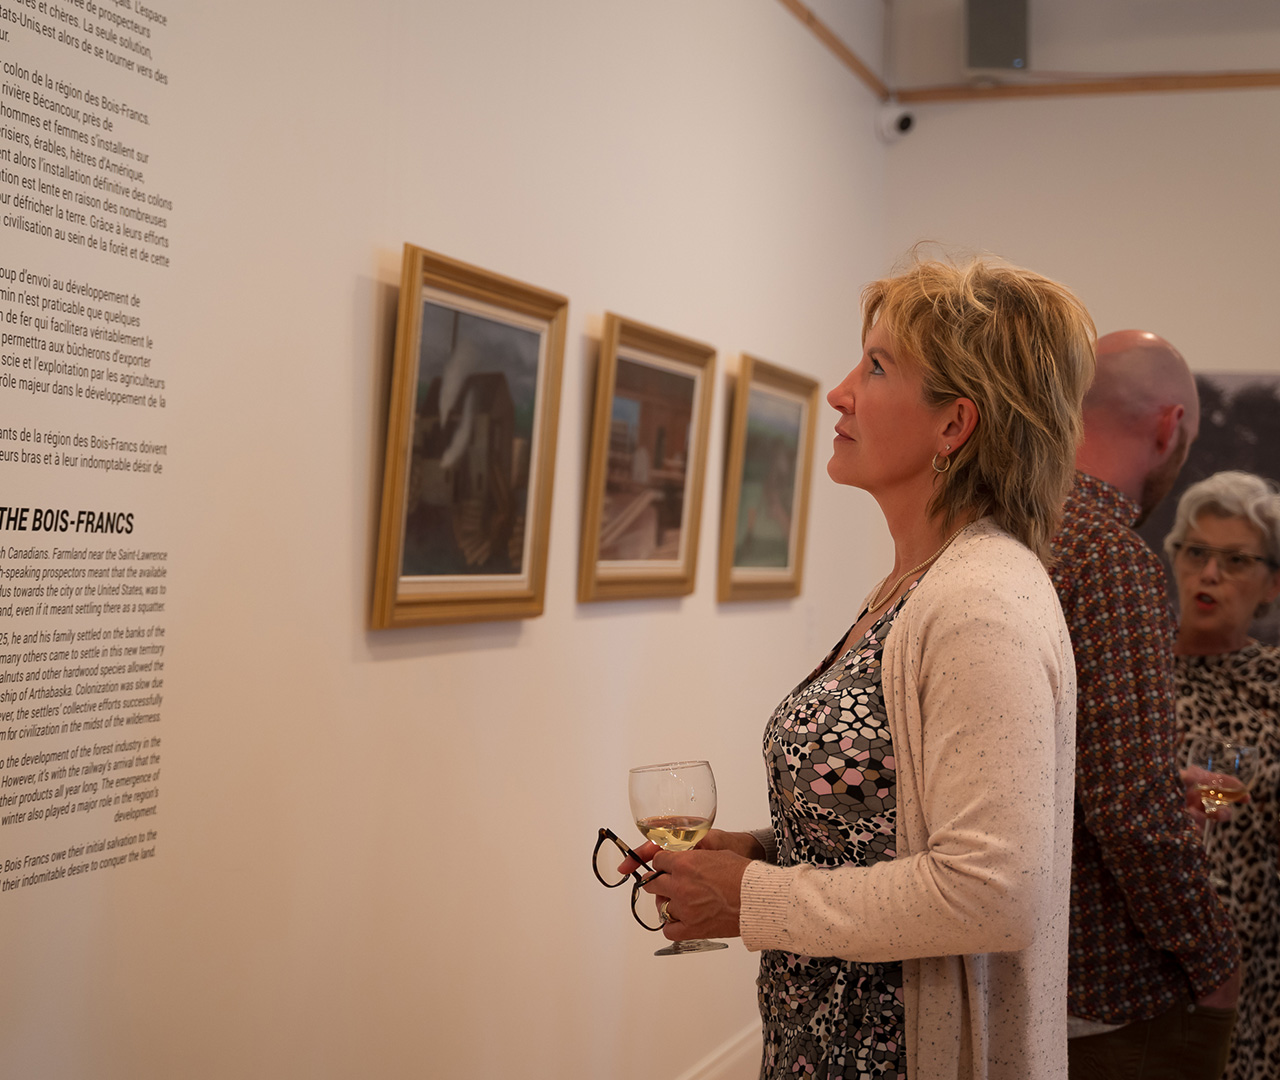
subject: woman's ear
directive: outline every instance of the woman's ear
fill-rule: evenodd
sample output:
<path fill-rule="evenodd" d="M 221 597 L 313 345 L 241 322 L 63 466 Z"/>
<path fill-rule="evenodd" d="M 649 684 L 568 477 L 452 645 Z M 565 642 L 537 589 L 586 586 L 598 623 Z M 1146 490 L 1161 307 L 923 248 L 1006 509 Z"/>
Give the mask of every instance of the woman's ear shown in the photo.
<path fill-rule="evenodd" d="M 967 398 L 959 397 L 954 399 L 942 408 L 945 425 L 941 432 L 942 438 L 954 448 L 958 450 L 972 434 L 978 424 L 979 416 L 975 403 Z"/>

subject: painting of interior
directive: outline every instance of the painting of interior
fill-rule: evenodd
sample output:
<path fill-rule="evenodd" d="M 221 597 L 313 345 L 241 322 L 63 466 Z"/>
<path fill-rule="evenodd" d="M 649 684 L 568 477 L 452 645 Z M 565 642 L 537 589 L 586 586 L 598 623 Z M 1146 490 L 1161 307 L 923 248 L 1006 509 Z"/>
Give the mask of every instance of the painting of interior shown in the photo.
<path fill-rule="evenodd" d="M 583 519 L 579 574 L 580 601 L 683 595 L 693 589 L 696 570 L 697 544 L 715 354 L 712 347 L 608 312 L 601 343 Z"/>
<path fill-rule="evenodd" d="M 599 559 L 604 562 L 646 560 L 674 562 L 680 558 L 685 494 L 688 477 L 690 435 L 697 388 L 697 374 L 670 370 L 633 355 L 619 355 L 609 429 L 608 461 L 600 535 Z"/>

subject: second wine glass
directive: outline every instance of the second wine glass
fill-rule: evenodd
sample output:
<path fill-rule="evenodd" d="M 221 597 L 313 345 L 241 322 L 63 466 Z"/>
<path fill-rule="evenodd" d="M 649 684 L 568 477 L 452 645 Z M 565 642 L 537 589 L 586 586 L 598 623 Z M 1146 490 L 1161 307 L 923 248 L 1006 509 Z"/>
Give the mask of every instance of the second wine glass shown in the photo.
<path fill-rule="evenodd" d="M 662 763 L 634 768 L 629 773 L 629 800 L 633 817 L 640 832 L 649 840 L 670 851 L 684 851 L 693 848 L 711 829 L 716 813 L 716 792 L 714 776 L 708 762 L 700 760 Z M 678 955 L 727 948 L 725 942 L 706 940 L 674 942 L 654 955 Z"/>
<path fill-rule="evenodd" d="M 1214 774 L 1196 784 L 1206 815 L 1204 842 L 1206 854 L 1212 849 L 1211 838 L 1217 831 L 1214 827 L 1216 816 L 1223 808 L 1237 805 L 1245 801 L 1256 776 L 1258 754 L 1256 747 L 1234 743 L 1218 737 L 1198 736 L 1193 738 L 1188 748 L 1187 765 Z M 1210 880 L 1216 887 L 1223 887 L 1225 882 L 1213 869 L 1211 863 Z"/>

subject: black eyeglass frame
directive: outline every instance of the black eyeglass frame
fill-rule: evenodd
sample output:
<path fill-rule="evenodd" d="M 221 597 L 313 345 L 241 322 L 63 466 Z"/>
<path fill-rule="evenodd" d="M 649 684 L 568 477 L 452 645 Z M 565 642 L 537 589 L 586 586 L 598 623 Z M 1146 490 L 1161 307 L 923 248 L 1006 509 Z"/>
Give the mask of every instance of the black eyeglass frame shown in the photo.
<path fill-rule="evenodd" d="M 637 909 L 637 902 L 642 892 L 643 886 L 666 873 L 654 869 L 636 855 L 632 849 L 608 828 L 602 827 L 598 831 L 598 838 L 592 853 L 592 871 L 597 880 L 607 888 L 616 888 L 632 879 L 631 911 L 637 923 L 650 932 L 660 931 L 665 924 L 655 910 L 654 918 L 658 921 L 658 925 L 652 926 L 645 922 Z M 601 847 L 607 841 L 611 841 L 624 857 L 635 860 L 638 865 L 630 874 L 621 878 L 612 884 L 601 877 L 596 865 Z M 641 874 L 642 868 L 648 874 Z"/>
<path fill-rule="evenodd" d="M 1205 553 L 1204 559 L 1200 564 L 1200 569 L 1207 564 L 1209 555 L 1217 557 L 1219 566 L 1229 577 L 1233 572 L 1225 569 L 1223 559 L 1244 559 L 1251 563 L 1260 564 L 1269 568 L 1273 571 L 1280 570 L 1280 566 L 1270 557 L 1257 555 L 1253 553 L 1219 548 L 1208 545 L 1179 541 L 1171 544 L 1176 556 L 1187 552 L 1187 556 L 1193 563 L 1200 560 L 1190 554 L 1192 549 Z M 1246 574 L 1247 570 L 1242 570 L 1238 572 Z"/>

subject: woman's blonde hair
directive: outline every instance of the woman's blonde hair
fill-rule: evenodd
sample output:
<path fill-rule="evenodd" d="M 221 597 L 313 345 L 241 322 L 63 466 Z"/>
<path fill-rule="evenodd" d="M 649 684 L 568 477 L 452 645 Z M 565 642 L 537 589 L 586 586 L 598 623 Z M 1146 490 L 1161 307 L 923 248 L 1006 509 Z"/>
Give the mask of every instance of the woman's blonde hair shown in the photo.
<path fill-rule="evenodd" d="M 953 453 L 928 509 L 931 516 L 940 516 L 945 532 L 962 513 L 989 516 L 1048 564 L 1050 543 L 1060 523 L 1063 503 L 1073 483 L 1075 454 L 1083 436 L 1082 401 L 1095 373 L 1095 326 L 1083 304 L 1065 287 L 1031 271 L 979 258 L 963 266 L 937 261 L 919 261 L 903 274 L 873 282 L 863 291 L 863 340 L 874 323 L 883 322 L 893 342 L 922 368 L 925 403 L 936 408 L 962 396 L 977 405 L 978 423 L 970 438 Z"/>

